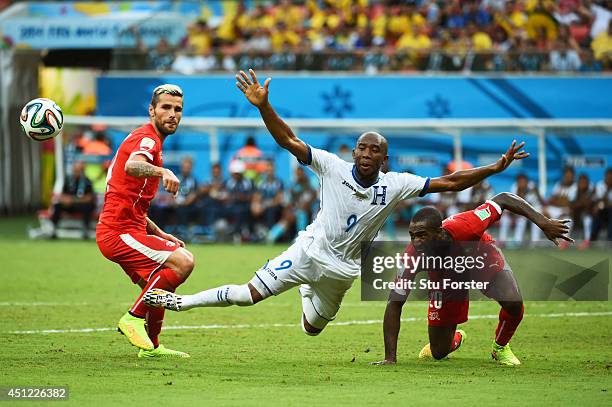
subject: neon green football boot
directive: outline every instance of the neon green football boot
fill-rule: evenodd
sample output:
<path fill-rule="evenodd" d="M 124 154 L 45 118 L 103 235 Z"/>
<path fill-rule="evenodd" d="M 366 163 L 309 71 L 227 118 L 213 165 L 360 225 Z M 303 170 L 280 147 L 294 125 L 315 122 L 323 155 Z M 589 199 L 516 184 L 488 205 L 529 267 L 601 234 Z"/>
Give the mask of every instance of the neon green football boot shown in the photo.
<path fill-rule="evenodd" d="M 141 349 L 149 351 L 154 349 L 154 346 L 147 333 L 145 327 L 145 320 L 142 318 L 138 318 L 133 316 L 128 312 L 123 316 L 118 323 L 118 331 L 127 337 L 128 341 L 133 345 Z"/>
<path fill-rule="evenodd" d="M 418 357 L 421 359 L 428 358 L 432 358 L 432 354 L 430 345 L 428 342 L 428 344 L 424 346 L 420 352 Z M 459 343 L 456 348 L 451 352 L 453 352 L 459 349 L 466 340 L 467 339 L 467 335 L 464 330 L 459 329 L 455 330 L 461 334 L 461 339 Z"/>
<path fill-rule="evenodd" d="M 163 358 L 167 357 L 182 358 L 188 358 L 191 356 L 187 353 L 183 352 L 169 349 L 160 344 L 158 347 L 152 350 L 147 350 L 141 349 L 138 354 L 138 358 Z"/>
<path fill-rule="evenodd" d="M 502 346 L 494 342 L 493 345 L 491 354 L 492 358 L 500 364 L 507 366 L 515 366 L 521 364 L 520 360 L 515 356 L 511 349 L 509 344 Z"/>
<path fill-rule="evenodd" d="M 419 359 L 432 358 L 432 355 L 430 345 L 428 342 L 422 349 L 419 354 L 418 357 Z"/>

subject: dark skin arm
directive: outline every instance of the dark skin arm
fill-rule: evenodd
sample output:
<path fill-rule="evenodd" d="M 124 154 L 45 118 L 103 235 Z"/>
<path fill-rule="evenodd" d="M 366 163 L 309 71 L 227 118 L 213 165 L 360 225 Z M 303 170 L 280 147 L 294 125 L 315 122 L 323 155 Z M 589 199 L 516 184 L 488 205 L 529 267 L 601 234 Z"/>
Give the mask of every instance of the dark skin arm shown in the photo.
<path fill-rule="evenodd" d="M 397 345 L 401 322 L 401 316 L 402 308 L 407 298 L 398 294 L 393 290 L 390 294 L 388 302 L 385 311 L 383 324 L 383 328 L 385 352 L 385 360 L 370 363 L 373 365 L 392 365 L 397 363 Z"/>
<path fill-rule="evenodd" d="M 535 208 L 523 199 L 512 193 L 505 192 L 497 195 L 491 199 L 503 209 L 525 217 L 538 226 L 543 231 L 547 238 L 558 246 L 559 242 L 558 239 L 562 239 L 572 243 L 575 241 L 566 235 L 570 232 L 567 224 L 572 220 L 568 219 L 551 219 L 538 212 Z"/>
<path fill-rule="evenodd" d="M 287 150 L 302 162 L 307 162 L 308 158 L 308 146 L 294 134 L 292 130 L 277 114 L 271 105 L 268 100 L 270 78 L 266 79 L 262 87 L 258 81 L 254 71 L 249 69 L 250 77 L 242 70 L 236 77 L 237 80 L 236 85 L 245 95 L 249 102 L 258 108 L 261 116 L 268 130 L 279 146 Z"/>
<path fill-rule="evenodd" d="M 521 150 L 525 143 L 521 142 L 517 147 L 516 140 L 514 140 L 506 153 L 502 155 L 498 161 L 489 165 L 466 170 L 457 171 L 451 174 L 431 179 L 429 186 L 426 192 L 431 193 L 449 191 L 461 191 L 478 183 L 490 176 L 501 172 L 508 168 L 513 161 L 522 159 L 528 157 L 529 153 Z"/>

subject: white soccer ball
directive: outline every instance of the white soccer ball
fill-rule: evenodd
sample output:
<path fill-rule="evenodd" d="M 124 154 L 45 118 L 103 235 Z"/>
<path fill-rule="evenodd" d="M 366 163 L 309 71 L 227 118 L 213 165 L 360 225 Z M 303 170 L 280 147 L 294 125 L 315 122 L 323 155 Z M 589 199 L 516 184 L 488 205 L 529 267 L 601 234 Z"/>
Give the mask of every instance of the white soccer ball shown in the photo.
<path fill-rule="evenodd" d="M 38 98 L 32 100 L 25 105 L 21 112 L 20 118 L 20 122 L 24 132 L 28 137 L 36 141 L 42 141 L 50 139 L 61 133 L 63 126 L 63 114 L 60 107 L 52 100 L 44 98 Z"/>

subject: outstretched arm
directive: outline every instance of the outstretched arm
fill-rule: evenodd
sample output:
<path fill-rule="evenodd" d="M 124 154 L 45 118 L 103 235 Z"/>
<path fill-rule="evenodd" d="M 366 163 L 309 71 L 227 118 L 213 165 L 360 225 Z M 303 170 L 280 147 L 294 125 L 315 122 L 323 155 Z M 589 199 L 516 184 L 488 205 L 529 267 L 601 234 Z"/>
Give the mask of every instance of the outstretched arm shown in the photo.
<path fill-rule="evenodd" d="M 537 211 L 535 208 L 522 198 L 512 193 L 505 192 L 497 195 L 491 199 L 503 209 L 508 210 L 514 213 L 525 217 L 538 226 L 545 234 L 547 238 L 557 245 L 559 245 L 558 239 L 562 239 L 572 243 L 575 241 L 568 236 L 569 230 L 568 223 L 572 220 L 568 219 L 561 220 L 555 219 L 550 219 Z"/>
<path fill-rule="evenodd" d="M 513 160 L 519 160 L 528 157 L 529 153 L 521 150 L 525 143 L 521 142 L 517 147 L 515 139 L 506 153 L 502 155 L 498 161 L 489 165 L 472 169 L 457 171 L 448 175 L 431 179 L 426 192 L 431 193 L 449 191 L 461 191 L 478 183 L 484 179 L 490 176 L 503 171 L 511 164 Z"/>
<path fill-rule="evenodd" d="M 308 146 L 294 134 L 290 127 L 279 117 L 271 105 L 268 100 L 270 78 L 266 79 L 263 86 L 259 85 L 255 72 L 249 68 L 250 77 L 242 70 L 236 76 L 237 81 L 236 85 L 245 95 L 249 102 L 258 108 L 261 116 L 267 128 L 277 143 L 279 145 L 293 154 L 296 158 L 302 162 L 308 162 L 309 156 Z"/>
<path fill-rule="evenodd" d="M 404 297 L 392 291 L 389 298 L 384 315 L 383 328 L 385 355 L 385 360 L 371 363 L 375 365 L 381 365 L 396 364 L 397 360 L 397 345 L 401 322 L 401 316 L 402 308 L 406 300 Z"/>

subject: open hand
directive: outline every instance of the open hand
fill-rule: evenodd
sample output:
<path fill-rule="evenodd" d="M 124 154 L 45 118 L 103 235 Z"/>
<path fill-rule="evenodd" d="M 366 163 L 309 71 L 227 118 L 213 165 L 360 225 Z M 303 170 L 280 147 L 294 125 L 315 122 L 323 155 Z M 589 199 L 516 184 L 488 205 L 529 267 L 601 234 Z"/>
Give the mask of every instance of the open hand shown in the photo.
<path fill-rule="evenodd" d="M 510 166 L 513 160 L 519 160 L 524 158 L 529 157 L 530 154 L 521 149 L 524 147 L 525 143 L 523 140 L 517 147 L 516 140 L 513 140 L 512 144 L 506 152 L 495 164 L 495 168 L 496 172 L 501 172 Z"/>
<path fill-rule="evenodd" d="M 396 363 L 396 361 L 385 359 L 386 360 L 371 362 L 368 364 L 373 365 L 378 365 L 376 366 L 385 365 L 395 365 Z"/>
<path fill-rule="evenodd" d="M 572 221 L 569 219 L 548 219 L 546 223 L 540 226 L 540 227 L 548 239 L 552 241 L 555 245 L 559 246 L 560 242 L 556 239 L 562 239 L 571 243 L 574 243 L 574 240 L 568 236 L 569 230 L 568 224 Z"/>
<path fill-rule="evenodd" d="M 259 107 L 267 103 L 269 90 L 268 89 L 271 78 L 266 79 L 263 86 L 261 86 L 257 79 L 256 75 L 253 69 L 249 69 L 249 71 L 251 78 L 242 70 L 236 76 L 236 86 L 244 93 L 246 97 L 254 106 Z"/>

